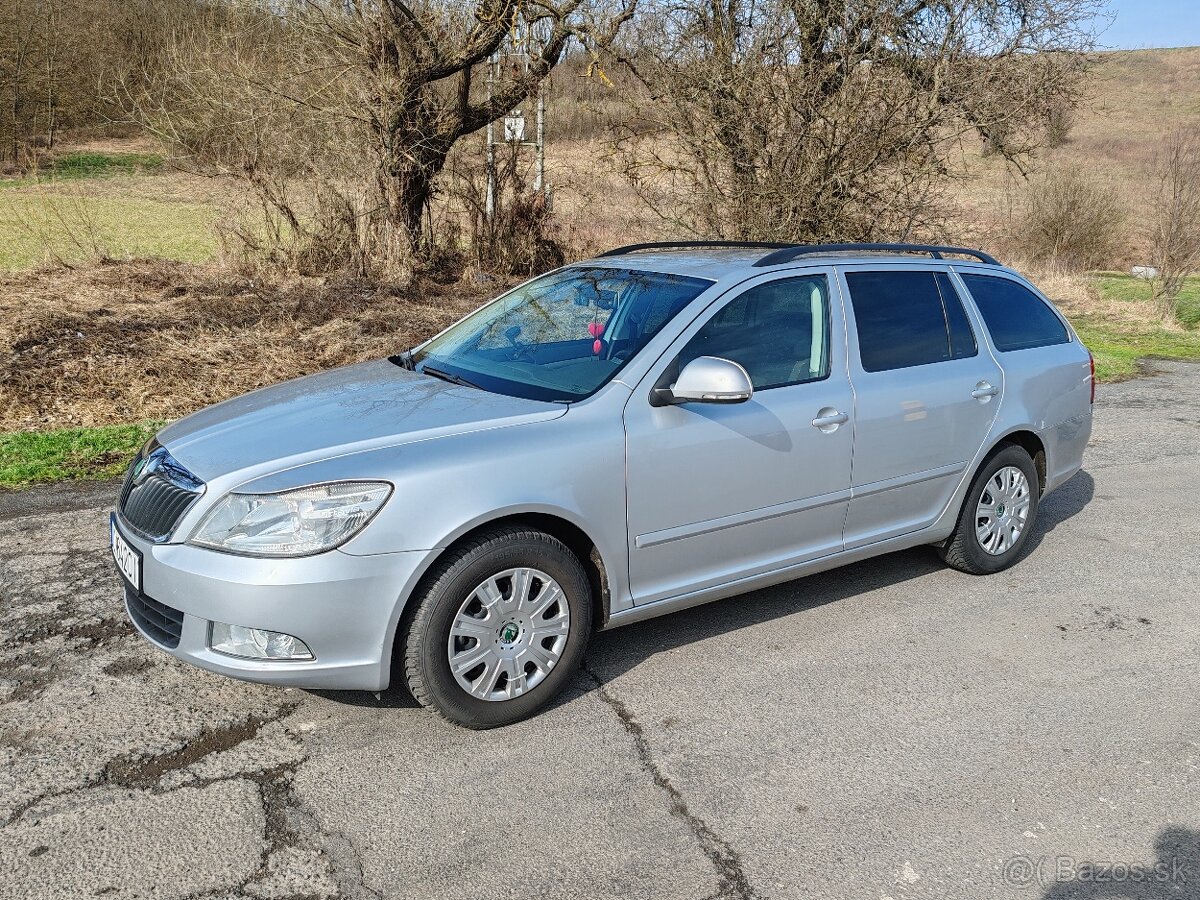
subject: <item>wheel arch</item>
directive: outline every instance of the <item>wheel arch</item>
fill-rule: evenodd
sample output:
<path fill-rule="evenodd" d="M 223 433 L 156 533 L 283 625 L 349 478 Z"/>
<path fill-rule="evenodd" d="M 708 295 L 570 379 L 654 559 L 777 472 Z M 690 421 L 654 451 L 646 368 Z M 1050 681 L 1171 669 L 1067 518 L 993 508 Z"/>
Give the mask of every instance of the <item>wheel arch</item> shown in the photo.
<path fill-rule="evenodd" d="M 1033 429 L 1019 428 L 1006 433 L 999 438 L 985 457 L 980 467 L 985 464 L 994 454 L 1007 445 L 1016 445 L 1025 450 L 1033 460 L 1039 483 L 1039 495 L 1045 492 L 1047 484 L 1047 458 L 1045 444 Z"/>
<path fill-rule="evenodd" d="M 596 542 L 581 525 L 555 510 L 534 508 L 500 511 L 491 517 L 466 524 L 439 543 L 439 550 L 429 554 L 403 601 L 403 611 L 394 619 L 390 634 L 385 637 L 384 660 L 393 670 L 397 643 L 404 631 L 405 622 L 414 608 L 409 601 L 417 594 L 445 555 L 463 543 L 486 531 L 505 526 L 523 526 L 544 532 L 561 541 L 579 560 L 587 575 L 592 592 L 593 631 L 599 631 L 607 624 L 611 607 L 609 574 L 610 568 Z"/>

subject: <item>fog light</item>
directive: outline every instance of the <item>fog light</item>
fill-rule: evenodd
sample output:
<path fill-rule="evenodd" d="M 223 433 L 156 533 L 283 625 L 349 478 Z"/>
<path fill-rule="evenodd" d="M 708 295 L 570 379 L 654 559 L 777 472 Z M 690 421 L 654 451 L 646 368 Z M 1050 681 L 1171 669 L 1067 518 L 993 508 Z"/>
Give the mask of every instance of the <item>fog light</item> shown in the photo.
<path fill-rule="evenodd" d="M 210 645 L 215 652 L 243 658 L 281 660 L 310 660 L 315 657 L 304 642 L 293 636 L 277 632 L 236 625 L 212 622 Z"/>

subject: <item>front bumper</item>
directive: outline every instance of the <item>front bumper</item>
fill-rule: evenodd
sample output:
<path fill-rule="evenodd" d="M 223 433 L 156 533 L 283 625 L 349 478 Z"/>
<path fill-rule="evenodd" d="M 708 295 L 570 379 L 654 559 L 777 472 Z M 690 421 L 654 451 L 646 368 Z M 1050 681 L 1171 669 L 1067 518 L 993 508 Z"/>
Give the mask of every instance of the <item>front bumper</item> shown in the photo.
<path fill-rule="evenodd" d="M 142 556 L 142 595 L 183 614 L 178 645 L 170 648 L 130 615 L 139 633 L 158 648 L 200 668 L 243 680 L 306 688 L 381 690 L 389 685 L 391 641 L 403 606 L 429 552 L 403 552 L 356 557 L 336 550 L 297 559 L 260 559 L 236 556 L 181 544 L 154 544 L 137 537 L 117 519 L 121 534 Z M 313 652 L 314 660 L 280 661 L 238 658 L 215 652 L 209 648 L 210 623 L 215 621 L 281 632 L 301 638 Z M 128 615 L 132 590 L 123 579 Z"/>

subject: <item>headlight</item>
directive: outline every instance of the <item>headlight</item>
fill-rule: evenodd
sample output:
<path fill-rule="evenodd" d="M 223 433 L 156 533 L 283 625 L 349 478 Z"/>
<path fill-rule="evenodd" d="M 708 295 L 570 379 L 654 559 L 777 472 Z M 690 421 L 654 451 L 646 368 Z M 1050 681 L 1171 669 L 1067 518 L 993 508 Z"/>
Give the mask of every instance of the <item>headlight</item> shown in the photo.
<path fill-rule="evenodd" d="M 331 549 L 345 542 L 365 526 L 388 498 L 392 489 L 389 484 L 378 482 L 340 482 L 303 488 L 275 494 L 228 494 L 207 514 L 190 539 L 189 543 L 229 552 L 255 556 L 274 557 L 303 556 Z"/>

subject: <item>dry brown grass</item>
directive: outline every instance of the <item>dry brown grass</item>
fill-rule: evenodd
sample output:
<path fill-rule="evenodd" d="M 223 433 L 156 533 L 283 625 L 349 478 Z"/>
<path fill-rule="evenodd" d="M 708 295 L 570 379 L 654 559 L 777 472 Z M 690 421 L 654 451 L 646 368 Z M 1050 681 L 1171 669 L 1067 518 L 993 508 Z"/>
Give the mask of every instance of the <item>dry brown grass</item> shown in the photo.
<path fill-rule="evenodd" d="M 173 418 L 251 389 L 350 362 L 384 356 L 409 347 L 453 321 L 500 289 L 498 285 L 444 287 L 425 283 L 401 296 L 384 284 L 314 279 L 263 281 L 226 274 L 214 268 L 161 261 L 134 261 L 0 276 L 0 432 Z"/>
<path fill-rule="evenodd" d="M 1115 329 L 1184 331 L 1178 324 L 1164 325 L 1151 302 L 1133 303 L 1119 296 L 1101 290 L 1096 276 L 1062 268 L 1048 267 L 1022 261 L 1010 262 L 1013 267 L 1022 272 L 1042 290 L 1068 318 L 1074 321 L 1103 321 Z"/>

